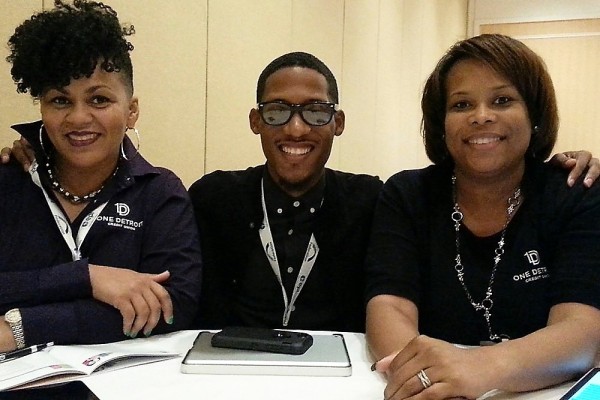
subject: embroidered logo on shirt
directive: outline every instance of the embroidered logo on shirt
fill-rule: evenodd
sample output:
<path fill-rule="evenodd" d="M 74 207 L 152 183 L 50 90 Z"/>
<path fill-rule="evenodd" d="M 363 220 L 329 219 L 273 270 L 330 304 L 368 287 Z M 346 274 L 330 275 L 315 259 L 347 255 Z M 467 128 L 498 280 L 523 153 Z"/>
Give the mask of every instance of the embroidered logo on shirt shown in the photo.
<path fill-rule="evenodd" d="M 130 213 L 130 209 L 128 205 L 124 203 L 116 203 L 115 205 L 117 214 L 121 216 L 126 216 Z"/>
<path fill-rule="evenodd" d="M 130 207 L 124 203 L 116 203 L 114 204 L 116 212 L 120 217 L 101 215 L 97 217 L 96 221 L 101 222 L 105 222 L 109 226 L 126 229 L 134 231 L 138 228 L 143 227 L 143 221 L 137 221 L 122 217 L 129 215 L 131 211 Z"/>
<path fill-rule="evenodd" d="M 513 275 L 513 281 L 517 282 L 521 281 L 527 283 L 533 282 L 542 279 L 546 279 L 550 276 L 548 272 L 546 267 L 536 267 L 523 272 L 518 274 Z M 540 257 L 538 251 L 534 250 L 529 250 L 524 253 L 524 256 L 529 264 L 533 266 L 537 266 L 541 263 Z"/>
<path fill-rule="evenodd" d="M 527 259 L 530 264 L 534 265 L 538 265 L 540 262 L 539 253 L 535 250 L 532 250 L 525 252 L 524 255 Z"/>

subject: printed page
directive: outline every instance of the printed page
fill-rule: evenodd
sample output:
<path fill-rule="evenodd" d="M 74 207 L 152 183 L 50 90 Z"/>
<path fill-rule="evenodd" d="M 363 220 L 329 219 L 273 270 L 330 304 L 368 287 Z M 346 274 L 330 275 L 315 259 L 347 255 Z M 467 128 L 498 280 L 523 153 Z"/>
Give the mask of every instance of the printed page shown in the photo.
<path fill-rule="evenodd" d="M 39 352 L 0 364 L 0 391 L 23 385 L 27 387 L 41 386 L 70 381 L 98 371 L 118 369 L 177 357 L 179 353 L 167 352 L 158 350 L 156 344 L 142 340 L 138 341 L 133 340 L 99 345 L 86 345 L 54 346 Z"/>
<path fill-rule="evenodd" d="M 67 364 L 87 375 L 97 371 L 109 369 L 118 369 L 127 367 L 171 358 L 178 356 L 178 353 L 171 353 L 163 351 L 150 347 L 147 343 L 132 341 L 121 342 L 98 345 L 89 345 L 55 346 L 50 349 L 50 353 Z"/>
<path fill-rule="evenodd" d="M 46 351 L 42 351 L 10 361 L 0 363 L 0 391 L 8 389 L 49 377 L 57 375 L 70 376 L 76 376 L 81 374 L 81 372 L 60 360 L 55 358 Z"/>

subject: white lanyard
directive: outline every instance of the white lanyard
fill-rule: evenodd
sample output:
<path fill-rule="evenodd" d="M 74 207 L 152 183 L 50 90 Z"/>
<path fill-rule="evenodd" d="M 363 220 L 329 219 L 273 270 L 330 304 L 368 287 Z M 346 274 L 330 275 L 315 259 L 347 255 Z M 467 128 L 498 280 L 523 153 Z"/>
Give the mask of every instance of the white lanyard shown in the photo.
<path fill-rule="evenodd" d="M 73 261 L 81 260 L 81 246 L 84 240 L 96 219 L 108 202 L 103 203 L 87 215 L 82 222 L 78 231 L 76 238 L 74 238 L 70 231 L 70 224 L 68 220 L 55 202 L 51 200 L 46 191 L 42 185 L 37 171 L 38 165 L 35 160 L 29 170 L 31 176 L 34 183 L 41 188 L 51 212 L 52 212 L 56 224 L 71 252 Z"/>
<path fill-rule="evenodd" d="M 293 289 L 291 300 L 288 301 L 288 297 L 282 281 L 281 273 L 278 261 L 274 242 L 268 219 L 264 191 L 264 184 L 261 180 L 261 199 L 264 218 L 259 233 L 263 247 L 268 260 L 280 284 L 283 296 L 285 309 L 282 322 L 283 326 L 287 326 L 292 312 L 294 309 L 294 304 L 300 293 L 313 267 L 319 252 L 319 248 L 315 239 L 314 234 L 312 234 L 297 278 Z"/>

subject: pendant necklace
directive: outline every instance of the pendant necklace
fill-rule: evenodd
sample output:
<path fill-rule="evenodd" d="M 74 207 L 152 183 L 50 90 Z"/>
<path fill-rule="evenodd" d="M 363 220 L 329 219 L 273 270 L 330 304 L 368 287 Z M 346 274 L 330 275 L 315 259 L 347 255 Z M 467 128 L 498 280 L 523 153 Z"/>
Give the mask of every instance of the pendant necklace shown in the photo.
<path fill-rule="evenodd" d="M 512 218 L 521 201 L 521 193 L 518 186 L 507 201 L 506 220 L 503 226 L 497 248 L 495 249 L 494 262 L 485 296 L 480 302 L 475 302 L 464 281 L 464 267 L 461 260 L 460 249 L 460 227 L 464 216 L 458 204 L 456 189 L 456 176 L 452 175 L 452 186 L 454 207 L 451 216 L 454 223 L 455 233 L 455 237 L 456 255 L 454 268 L 457 274 L 457 277 L 464 291 L 469 302 L 476 311 L 482 311 L 487 325 L 490 341 L 494 343 L 510 339 L 507 335 L 494 333 L 491 324 L 491 310 L 494 304 L 492 299 L 493 293 L 493 285 L 498 266 L 504 253 L 505 237 L 508 225 Z M 488 344 L 487 341 L 481 344 Z"/>

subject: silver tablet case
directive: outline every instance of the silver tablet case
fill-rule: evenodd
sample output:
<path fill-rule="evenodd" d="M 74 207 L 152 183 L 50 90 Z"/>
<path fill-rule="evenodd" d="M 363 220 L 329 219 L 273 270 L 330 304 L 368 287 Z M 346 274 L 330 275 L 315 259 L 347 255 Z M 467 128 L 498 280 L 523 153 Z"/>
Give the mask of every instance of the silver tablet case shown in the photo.
<path fill-rule="evenodd" d="M 342 334 L 313 334 L 314 343 L 303 355 L 292 355 L 212 347 L 211 340 L 214 333 L 208 332 L 200 332 L 181 364 L 181 372 L 191 374 L 222 374 L 245 375 L 281 375 L 304 376 L 350 376 L 352 372 L 351 364 L 345 342 Z"/>

